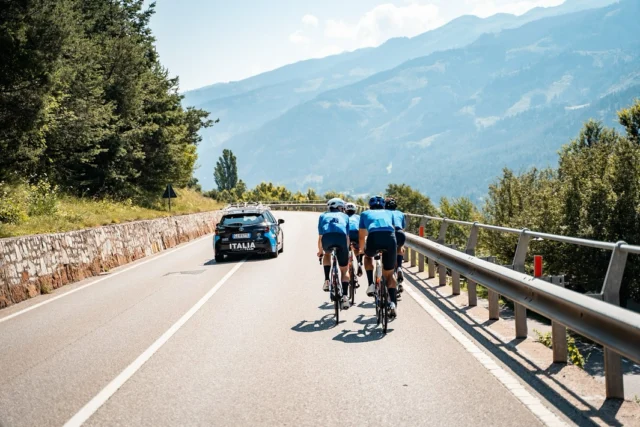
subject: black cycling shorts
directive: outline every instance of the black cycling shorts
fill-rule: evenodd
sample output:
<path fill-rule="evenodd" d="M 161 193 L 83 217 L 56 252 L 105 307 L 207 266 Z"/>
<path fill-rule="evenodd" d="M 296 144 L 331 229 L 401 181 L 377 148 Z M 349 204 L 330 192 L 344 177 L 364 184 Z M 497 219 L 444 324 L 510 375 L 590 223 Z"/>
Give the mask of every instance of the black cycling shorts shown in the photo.
<path fill-rule="evenodd" d="M 355 245 L 358 246 L 359 242 L 359 235 L 358 231 L 353 232 L 353 231 L 349 233 L 350 242 Z"/>
<path fill-rule="evenodd" d="M 406 241 L 406 236 L 404 230 L 396 230 L 395 233 L 397 243 L 397 247 L 400 248 L 404 246 Z"/>
<path fill-rule="evenodd" d="M 379 250 L 385 250 L 382 254 L 382 264 L 384 270 L 394 270 L 396 265 L 397 257 L 396 258 L 397 249 L 397 245 L 395 232 L 387 231 L 375 231 L 368 234 L 365 246 L 365 254 L 369 257 L 374 257 Z"/>
<path fill-rule="evenodd" d="M 345 267 L 348 265 L 349 255 L 349 249 L 347 246 L 347 237 L 345 234 L 337 233 L 329 233 L 322 236 L 322 243 L 323 249 L 325 253 L 330 253 L 332 248 L 335 247 L 336 249 L 336 254 L 339 266 L 341 267 Z"/>

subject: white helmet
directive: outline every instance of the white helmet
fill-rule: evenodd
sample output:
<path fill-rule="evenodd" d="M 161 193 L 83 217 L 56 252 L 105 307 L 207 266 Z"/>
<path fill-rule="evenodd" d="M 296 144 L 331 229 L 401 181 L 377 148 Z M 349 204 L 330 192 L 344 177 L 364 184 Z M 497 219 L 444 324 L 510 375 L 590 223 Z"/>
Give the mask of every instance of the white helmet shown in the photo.
<path fill-rule="evenodd" d="M 350 213 L 355 213 L 357 210 L 356 204 L 349 202 L 345 204 L 345 212 Z"/>
<path fill-rule="evenodd" d="M 345 202 L 342 199 L 338 198 L 333 198 L 327 202 L 327 207 L 330 209 L 337 209 L 342 208 L 343 210 L 345 206 Z"/>

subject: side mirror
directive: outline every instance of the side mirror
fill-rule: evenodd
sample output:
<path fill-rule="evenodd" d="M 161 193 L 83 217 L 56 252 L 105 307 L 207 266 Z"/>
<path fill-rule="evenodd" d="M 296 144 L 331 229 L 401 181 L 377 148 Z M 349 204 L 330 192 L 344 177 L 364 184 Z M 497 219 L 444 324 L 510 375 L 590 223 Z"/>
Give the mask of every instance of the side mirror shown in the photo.
<path fill-rule="evenodd" d="M 285 223 L 285 220 L 281 219 L 278 219 L 278 224 L 280 225 Z"/>

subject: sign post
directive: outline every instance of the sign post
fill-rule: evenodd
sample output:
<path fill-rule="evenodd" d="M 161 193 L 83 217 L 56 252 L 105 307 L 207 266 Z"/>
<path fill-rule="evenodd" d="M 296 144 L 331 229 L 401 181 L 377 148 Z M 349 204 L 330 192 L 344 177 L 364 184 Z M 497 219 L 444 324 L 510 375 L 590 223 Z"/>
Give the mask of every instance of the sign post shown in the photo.
<path fill-rule="evenodd" d="M 164 199 L 168 199 L 169 212 L 171 212 L 171 199 L 173 198 L 177 198 L 177 196 L 176 192 L 172 189 L 172 184 L 168 184 L 162 197 Z"/>

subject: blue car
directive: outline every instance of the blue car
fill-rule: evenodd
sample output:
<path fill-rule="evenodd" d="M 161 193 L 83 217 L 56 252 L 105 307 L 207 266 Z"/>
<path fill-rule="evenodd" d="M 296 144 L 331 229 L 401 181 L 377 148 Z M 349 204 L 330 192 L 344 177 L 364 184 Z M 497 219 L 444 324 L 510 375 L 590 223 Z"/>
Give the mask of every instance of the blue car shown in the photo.
<path fill-rule="evenodd" d="M 283 232 L 281 226 L 285 220 L 275 218 L 268 207 L 257 204 L 228 205 L 216 228 L 214 240 L 215 261 L 220 262 L 231 255 L 240 255 L 252 253 L 268 255 L 273 258 L 277 258 L 279 253 L 283 252 Z"/>

